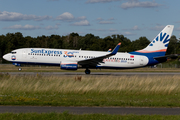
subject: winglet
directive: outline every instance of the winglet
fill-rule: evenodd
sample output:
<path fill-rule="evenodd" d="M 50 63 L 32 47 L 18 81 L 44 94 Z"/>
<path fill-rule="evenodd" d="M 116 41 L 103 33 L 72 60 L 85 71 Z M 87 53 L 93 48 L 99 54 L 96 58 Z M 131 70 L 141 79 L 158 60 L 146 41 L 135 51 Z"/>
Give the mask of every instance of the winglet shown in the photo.
<path fill-rule="evenodd" d="M 113 50 L 111 53 L 111 55 L 115 55 L 118 51 L 120 47 L 121 43 L 118 43 L 118 44 Z"/>
<path fill-rule="evenodd" d="M 109 49 L 108 52 L 111 52 L 112 49 Z"/>

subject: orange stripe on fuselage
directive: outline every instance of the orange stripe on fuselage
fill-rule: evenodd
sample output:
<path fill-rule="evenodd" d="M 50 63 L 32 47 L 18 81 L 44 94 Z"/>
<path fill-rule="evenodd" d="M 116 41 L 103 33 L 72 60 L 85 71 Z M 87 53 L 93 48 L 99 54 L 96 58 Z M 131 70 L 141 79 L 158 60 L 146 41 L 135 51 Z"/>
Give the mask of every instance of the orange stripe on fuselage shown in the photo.
<path fill-rule="evenodd" d="M 135 52 L 146 53 L 161 52 L 166 52 L 167 49 L 163 49 L 154 51 L 140 50 Z"/>
<path fill-rule="evenodd" d="M 65 65 L 74 64 L 78 64 L 76 63 L 63 63 L 60 65 Z"/>

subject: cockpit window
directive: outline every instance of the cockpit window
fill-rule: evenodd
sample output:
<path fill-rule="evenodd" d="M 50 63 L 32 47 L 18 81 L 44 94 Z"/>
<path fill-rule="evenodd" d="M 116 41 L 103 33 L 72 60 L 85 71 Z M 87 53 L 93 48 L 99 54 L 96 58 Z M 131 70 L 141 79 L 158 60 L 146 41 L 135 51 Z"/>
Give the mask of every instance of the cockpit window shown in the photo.
<path fill-rule="evenodd" d="M 12 51 L 12 52 L 10 53 L 15 54 L 17 53 Z"/>

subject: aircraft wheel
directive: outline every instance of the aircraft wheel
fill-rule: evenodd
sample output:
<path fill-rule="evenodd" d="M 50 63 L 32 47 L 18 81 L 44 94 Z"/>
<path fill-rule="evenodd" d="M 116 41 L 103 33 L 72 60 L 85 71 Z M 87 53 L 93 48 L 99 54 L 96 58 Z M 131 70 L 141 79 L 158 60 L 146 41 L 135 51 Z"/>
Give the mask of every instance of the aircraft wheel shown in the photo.
<path fill-rule="evenodd" d="M 18 68 L 19 71 L 23 70 L 21 69 L 23 68 Z"/>
<path fill-rule="evenodd" d="M 90 74 L 91 71 L 88 69 L 86 69 L 85 72 L 85 74 Z"/>

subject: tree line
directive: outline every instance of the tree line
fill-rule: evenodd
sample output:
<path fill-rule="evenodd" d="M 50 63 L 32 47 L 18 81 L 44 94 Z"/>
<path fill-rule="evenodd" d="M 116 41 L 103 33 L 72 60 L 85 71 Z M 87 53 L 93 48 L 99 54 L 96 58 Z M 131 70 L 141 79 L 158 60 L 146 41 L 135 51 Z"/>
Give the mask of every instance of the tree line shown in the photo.
<path fill-rule="evenodd" d="M 86 34 L 85 36 L 81 36 L 77 33 L 72 33 L 66 36 L 55 35 L 47 36 L 44 35 L 36 37 L 36 38 L 29 36 L 24 37 L 21 32 L 16 32 L 18 33 L 8 33 L 5 35 L 0 35 L 0 58 L 3 64 L 5 61 L 1 59 L 3 55 L 10 52 L 15 49 L 24 48 L 47 48 L 68 49 L 72 49 L 76 50 L 80 49 L 84 50 L 103 51 L 107 51 L 111 48 L 113 49 L 117 44 L 117 43 L 121 42 L 121 46 L 120 47 L 119 52 L 129 52 L 142 49 L 146 47 L 150 42 L 146 37 L 140 37 L 140 38 L 133 41 L 127 38 L 122 35 L 116 34 L 118 35 L 113 35 L 105 37 L 106 38 L 101 38 L 92 34 Z M 176 36 L 172 36 L 169 45 L 167 52 L 167 54 L 176 54 L 180 53 L 180 41 L 177 40 Z"/>

